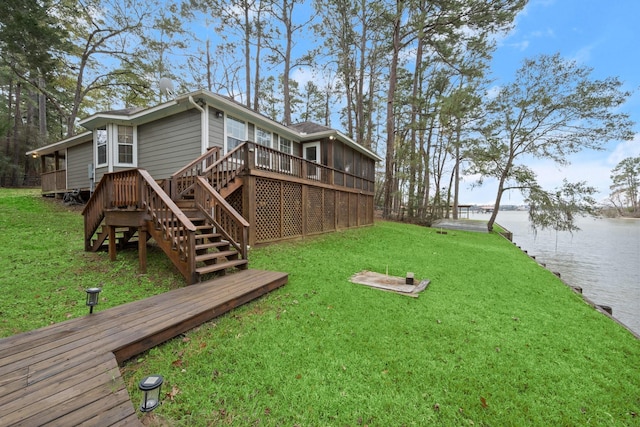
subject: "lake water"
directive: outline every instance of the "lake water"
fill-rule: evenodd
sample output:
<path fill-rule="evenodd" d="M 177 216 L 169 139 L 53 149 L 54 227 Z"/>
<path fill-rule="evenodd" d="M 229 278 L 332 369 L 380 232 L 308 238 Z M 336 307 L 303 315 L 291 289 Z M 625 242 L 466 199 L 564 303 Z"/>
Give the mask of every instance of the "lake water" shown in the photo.
<path fill-rule="evenodd" d="M 577 223 L 581 230 L 573 233 L 545 230 L 534 233 L 529 225 L 527 212 L 517 211 L 500 211 L 496 219 L 499 224 L 513 232 L 513 242 L 525 250 L 552 271 L 560 273 L 563 280 L 570 285 L 581 287 L 585 296 L 597 304 L 610 306 L 613 310 L 613 316 L 636 333 L 640 335 L 640 219 L 607 219 L 579 218 Z M 489 214 L 473 214 L 472 219 L 489 219 Z"/>

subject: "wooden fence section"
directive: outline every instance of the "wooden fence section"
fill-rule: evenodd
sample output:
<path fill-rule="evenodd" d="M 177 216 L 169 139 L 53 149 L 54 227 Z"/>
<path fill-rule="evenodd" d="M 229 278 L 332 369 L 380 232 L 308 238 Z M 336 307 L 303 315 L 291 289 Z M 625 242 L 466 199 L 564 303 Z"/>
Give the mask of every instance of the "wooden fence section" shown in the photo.
<path fill-rule="evenodd" d="M 249 244 L 265 243 L 329 232 L 354 227 L 374 225 L 374 194 L 330 186 L 312 185 L 305 181 L 295 182 L 252 174 L 245 179 L 244 200 L 232 197 L 229 200 L 236 210 L 241 211 L 251 225 Z"/>
<path fill-rule="evenodd" d="M 49 172 L 45 172 L 41 174 L 41 183 L 43 195 L 44 194 L 60 191 L 67 191 L 66 178 L 66 170 L 62 169 L 64 170 L 60 170 Z"/>
<path fill-rule="evenodd" d="M 289 278 L 286 273 L 252 270 L 244 270 L 228 276 L 182 288 L 148 298 L 0 340 L 0 406 L 0 426 L 69 426 L 74 425 L 109 426 L 140 426 L 135 410 L 120 374 L 118 364 L 157 345 L 277 288 L 285 284 Z"/>

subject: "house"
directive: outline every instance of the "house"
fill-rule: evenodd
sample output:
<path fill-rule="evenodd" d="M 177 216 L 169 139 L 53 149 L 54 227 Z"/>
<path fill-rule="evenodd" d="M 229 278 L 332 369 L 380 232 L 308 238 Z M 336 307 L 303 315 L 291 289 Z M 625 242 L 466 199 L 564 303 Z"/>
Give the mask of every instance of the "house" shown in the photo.
<path fill-rule="evenodd" d="M 191 284 L 204 274 L 246 266 L 247 246 L 372 224 L 374 207 L 375 163 L 382 158 L 337 130 L 309 122 L 288 126 L 284 126 L 226 97 L 200 89 L 151 108 L 137 108 L 97 113 L 79 122 L 87 132 L 29 152 L 29 156 L 42 159 L 42 194 L 57 196 L 74 191 L 91 198 L 85 207 L 85 249 L 94 251 L 107 244 L 113 257 L 118 246 L 139 242 L 141 268 L 144 266 L 146 240 L 153 237 Z"/>

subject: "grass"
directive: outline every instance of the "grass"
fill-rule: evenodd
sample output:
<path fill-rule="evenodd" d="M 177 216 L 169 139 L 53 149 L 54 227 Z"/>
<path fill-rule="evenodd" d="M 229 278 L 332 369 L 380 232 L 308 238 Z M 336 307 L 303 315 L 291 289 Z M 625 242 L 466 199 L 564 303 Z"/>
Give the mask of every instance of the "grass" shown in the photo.
<path fill-rule="evenodd" d="M 83 228 L 83 219 L 80 208 L 66 207 L 59 201 L 41 198 L 38 190 L 20 190 L 0 189 L 0 258 L 2 262 L 0 270 L 0 338 L 87 314 L 85 288 L 102 287 L 99 310 L 162 292 L 183 285 L 180 276 L 167 264 L 165 255 L 152 247 L 148 258 L 150 275 L 137 275 L 137 254 L 133 252 L 122 252 L 115 263 L 109 262 L 108 253 L 84 253 Z"/>
<path fill-rule="evenodd" d="M 178 426 L 237 425 L 286 426 L 539 425 L 640 425 L 640 342 L 622 327 L 594 310 L 550 273 L 499 236 L 452 231 L 445 235 L 428 228 L 380 221 L 375 226 L 330 234 L 299 242 L 278 244 L 250 250 L 251 267 L 289 272 L 289 282 L 285 287 L 130 360 L 122 369 L 131 397 L 138 398 L 137 383 L 146 374 L 161 373 L 165 378 L 163 405 L 144 418 L 147 424 Z M 107 296 L 98 309 L 144 296 L 148 292 L 163 292 L 183 282 L 160 253 L 154 255 L 145 276 L 137 274 L 136 252 L 120 252 L 116 263 L 110 263 L 106 254 L 83 253 L 80 214 L 62 210 L 34 195 L 10 194 L 0 189 L 0 256 L 14 255 L 8 275 L 2 272 L 0 299 L 4 335 L 85 314 L 83 288 L 101 283 Z M 431 286 L 416 299 L 352 284 L 347 279 L 360 270 L 387 272 L 401 277 L 410 270 L 419 279 L 431 279 Z M 30 217 L 7 224 L 7 215 Z M 49 227 L 45 237 L 35 232 Z M 45 254 L 45 260 L 31 260 Z"/>

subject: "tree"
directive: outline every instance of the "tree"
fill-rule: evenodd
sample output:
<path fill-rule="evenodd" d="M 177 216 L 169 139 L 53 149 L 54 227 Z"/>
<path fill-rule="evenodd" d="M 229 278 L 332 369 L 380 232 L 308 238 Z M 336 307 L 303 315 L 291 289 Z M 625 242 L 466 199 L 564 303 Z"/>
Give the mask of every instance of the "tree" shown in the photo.
<path fill-rule="evenodd" d="M 526 201 L 529 205 L 529 218 L 534 230 L 550 228 L 556 231 L 575 231 L 579 230 L 575 223 L 575 218 L 579 216 L 594 215 L 596 211 L 594 195 L 597 190 L 583 182 L 573 183 L 563 180 L 563 186 L 552 191 L 545 190 L 536 184 L 532 182 Z"/>
<path fill-rule="evenodd" d="M 296 5 L 303 6 L 303 1 L 299 0 L 274 0 L 269 3 L 270 12 L 275 22 L 274 25 L 281 25 L 275 28 L 275 33 L 281 36 L 282 44 L 275 38 L 269 39 L 269 47 L 273 53 L 270 58 L 270 62 L 274 64 L 282 64 L 283 67 L 281 76 L 283 107 L 283 123 L 289 126 L 292 122 L 292 118 L 291 114 L 295 104 L 294 92 L 297 88 L 290 78 L 290 74 L 294 69 L 303 65 L 308 65 L 312 63 L 313 53 L 307 53 L 297 58 L 293 58 L 293 50 L 296 43 L 294 39 L 294 35 L 300 35 L 311 23 L 315 19 L 315 15 L 309 16 L 305 21 L 300 23 L 296 22 L 296 15 L 294 12 Z"/>
<path fill-rule="evenodd" d="M 591 78 L 592 70 L 575 62 L 562 59 L 558 53 L 525 60 L 513 82 L 501 88 L 495 97 L 486 102 L 486 121 L 480 129 L 480 136 L 472 153 L 472 165 L 471 172 L 497 179 L 498 185 L 493 213 L 487 227 L 492 230 L 504 192 L 511 189 L 521 190 L 531 201 L 539 200 L 542 190 L 537 183 L 535 173 L 521 162 L 532 158 L 552 160 L 561 165 L 568 163 L 567 156 L 585 149 L 601 149 L 604 144 L 612 140 L 624 140 L 633 138 L 632 123 L 627 114 L 617 111 L 630 94 L 620 89 L 622 84 L 616 77 L 599 80 Z M 550 211 L 558 206 L 559 200 L 548 197 L 548 203 L 538 205 L 536 209 Z M 534 226 L 548 227 L 550 222 L 542 221 L 536 223 L 539 214 L 531 217 Z M 577 193 L 587 188 L 574 185 L 573 190 Z M 573 225 L 566 223 L 563 228 L 570 229 Z"/>
<path fill-rule="evenodd" d="M 429 48 L 428 53 L 447 58 L 446 52 L 440 51 L 442 47 L 449 47 L 469 33 L 494 34 L 507 30 L 512 24 L 514 17 L 524 6 L 526 2 L 522 0 L 441 0 L 436 2 L 420 0 L 396 0 L 388 12 L 393 28 L 391 35 L 389 75 L 389 83 L 387 93 L 387 110 L 386 125 L 387 137 L 386 146 L 383 217 L 387 218 L 391 214 L 393 177 L 396 140 L 395 117 L 396 90 L 399 66 L 406 50 L 413 47 L 418 38 L 431 42 L 424 48 Z M 441 42 L 448 39 L 448 43 Z"/>
<path fill-rule="evenodd" d="M 635 214 L 640 212 L 640 201 L 639 197 L 640 185 L 640 156 L 626 158 L 619 162 L 614 168 L 611 173 L 612 184 L 610 188 L 612 192 L 609 200 L 620 200 L 621 205 L 618 209 L 622 214 L 623 208 Z"/>
<path fill-rule="evenodd" d="M 44 85 L 45 79 L 52 76 L 60 63 L 59 58 L 67 47 L 65 31 L 57 25 L 56 17 L 51 12 L 53 2 L 48 0 L 8 0 L 0 3 L 0 81 L 3 105 L 7 106 L 1 120 L 7 120 L 0 127 L 0 137 L 3 143 L 3 157 L 0 161 L 0 183 L 14 186 L 23 184 L 21 177 L 27 175 L 20 172 L 28 165 L 23 155 L 31 144 L 44 140 L 48 134 L 46 111 L 43 97 L 35 91 L 33 83 Z"/>

